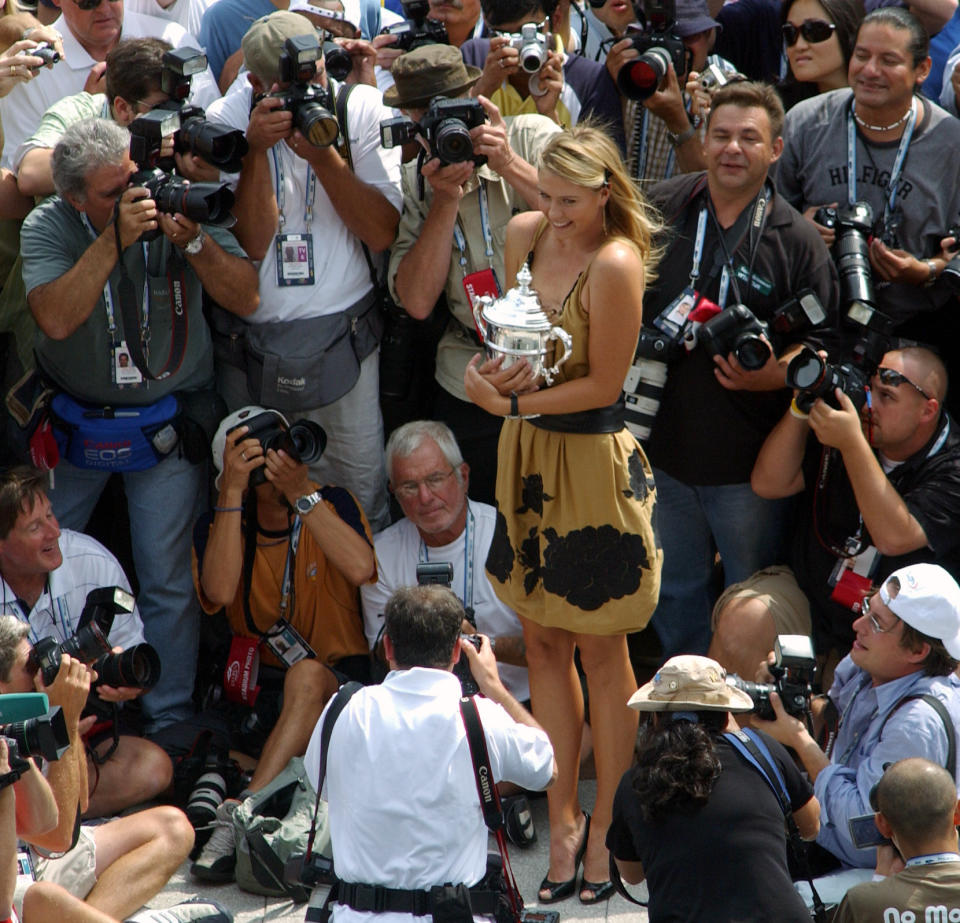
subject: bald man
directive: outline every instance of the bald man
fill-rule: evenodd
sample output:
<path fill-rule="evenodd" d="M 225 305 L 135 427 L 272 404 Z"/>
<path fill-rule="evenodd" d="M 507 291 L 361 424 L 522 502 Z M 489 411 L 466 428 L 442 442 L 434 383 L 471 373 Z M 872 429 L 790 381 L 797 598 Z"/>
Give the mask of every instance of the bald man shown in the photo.
<path fill-rule="evenodd" d="M 876 811 L 875 822 L 880 832 L 892 841 L 907 867 L 893 875 L 904 863 L 891 864 L 895 855 L 891 847 L 879 847 L 877 872 L 889 875 L 885 880 L 860 884 L 849 891 L 838 909 L 833 923 L 870 923 L 881 920 L 951 920 L 960 918 L 960 860 L 956 826 L 960 821 L 955 783 L 945 769 L 922 758 L 911 758 L 897 762 L 885 772 L 871 796 L 871 803 Z"/>
<path fill-rule="evenodd" d="M 823 687 L 828 689 L 830 665 L 849 650 L 855 636 L 851 627 L 872 580 L 913 562 L 942 564 L 955 578 L 960 577 L 960 431 L 943 408 L 948 376 L 941 360 L 928 349 L 912 347 L 886 353 L 871 382 L 867 401 L 860 412 L 839 388 L 830 403 L 818 399 L 806 416 L 794 404 L 768 436 L 756 460 L 751 479 L 753 490 L 762 497 L 775 498 L 800 494 L 787 566 L 771 568 L 727 589 L 713 609 L 713 640 L 708 654 L 727 668 L 751 679 L 779 634 L 813 634 L 816 650 L 829 664 Z"/>

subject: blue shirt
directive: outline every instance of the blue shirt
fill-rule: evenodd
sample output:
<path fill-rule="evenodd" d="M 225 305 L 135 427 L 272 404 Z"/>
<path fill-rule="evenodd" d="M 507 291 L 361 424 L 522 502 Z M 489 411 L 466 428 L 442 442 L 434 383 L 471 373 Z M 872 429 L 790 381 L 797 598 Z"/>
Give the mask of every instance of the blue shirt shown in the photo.
<path fill-rule="evenodd" d="M 841 859 L 845 866 L 868 868 L 875 866 L 875 849 L 858 850 L 853 847 L 848 828 L 849 818 L 872 812 L 868 795 L 887 765 L 908 757 L 923 757 L 941 766 L 947 763 L 948 744 L 942 720 L 928 704 L 918 699 L 901 706 L 884 726 L 885 720 L 904 697 L 931 693 L 944 702 L 955 726 L 960 725 L 960 680 L 954 675 L 930 677 L 917 672 L 874 687 L 868 673 L 855 665 L 848 655 L 837 667 L 830 695 L 841 715 L 839 730 L 831 752 L 831 765 L 820 772 L 813 787 L 821 806 L 821 827 L 817 842 Z"/>

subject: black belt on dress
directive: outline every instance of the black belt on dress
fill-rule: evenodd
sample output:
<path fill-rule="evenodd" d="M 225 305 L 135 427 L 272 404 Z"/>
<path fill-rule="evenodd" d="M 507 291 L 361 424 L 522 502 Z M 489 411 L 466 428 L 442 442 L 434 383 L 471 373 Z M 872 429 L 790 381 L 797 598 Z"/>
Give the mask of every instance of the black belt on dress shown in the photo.
<path fill-rule="evenodd" d="M 539 428 L 555 432 L 581 434 L 599 434 L 616 433 L 623 429 L 625 424 L 623 402 L 619 401 L 606 407 L 565 414 L 545 414 L 529 419 L 528 422 Z"/>

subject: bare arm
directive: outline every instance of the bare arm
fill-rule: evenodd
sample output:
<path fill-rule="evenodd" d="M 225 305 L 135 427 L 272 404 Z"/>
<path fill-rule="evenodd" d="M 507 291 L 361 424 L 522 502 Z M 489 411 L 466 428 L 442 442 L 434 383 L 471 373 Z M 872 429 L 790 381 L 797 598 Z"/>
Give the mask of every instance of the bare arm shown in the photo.
<path fill-rule="evenodd" d="M 16 799 L 13 785 L 8 785 L 0 791 L 0 916 L 7 920 L 11 915 L 17 876 L 17 840 L 16 817 Z M 0 740 L 0 774 L 10 771 L 7 746 L 5 740 Z"/>
<path fill-rule="evenodd" d="M 792 413 L 788 412 L 768 435 L 757 457 L 751 476 L 751 487 L 758 496 L 769 499 L 791 496 L 803 490 L 804 484 L 802 465 L 806 444 L 809 434 L 809 427 L 806 420 L 796 418 Z"/>
<path fill-rule="evenodd" d="M 32 760 L 30 766 L 14 786 L 16 794 L 16 822 L 18 835 L 28 840 L 32 838 L 54 830 L 58 822 L 58 811 L 56 801 L 48 783 Z"/>
<path fill-rule="evenodd" d="M 34 206 L 34 202 L 32 198 L 24 196 L 18 186 L 17 177 L 8 170 L 4 169 L 0 172 L 0 219 L 9 219 L 18 220 L 24 218 Z"/>
<path fill-rule="evenodd" d="M 800 809 L 793 812 L 793 816 L 802 840 L 811 841 L 817 837 L 820 827 L 820 804 L 816 797 L 812 796 Z"/>
<path fill-rule="evenodd" d="M 33 148 L 26 153 L 22 159 L 17 173 L 16 180 L 20 192 L 25 196 L 44 196 L 53 194 L 55 190 L 52 174 L 52 148 Z"/>

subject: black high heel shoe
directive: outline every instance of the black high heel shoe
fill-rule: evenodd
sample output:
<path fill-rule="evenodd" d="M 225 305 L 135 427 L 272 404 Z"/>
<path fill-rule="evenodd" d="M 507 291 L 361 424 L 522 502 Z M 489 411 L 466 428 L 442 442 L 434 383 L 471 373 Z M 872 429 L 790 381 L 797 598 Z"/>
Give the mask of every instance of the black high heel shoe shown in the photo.
<path fill-rule="evenodd" d="M 589 834 L 591 816 L 584 811 L 585 821 L 584 831 L 581 843 L 575 855 L 573 878 L 560 882 L 551 881 L 548 877 L 544 877 L 538 889 L 538 904 L 548 904 L 558 902 L 572 896 L 576 890 L 578 871 L 585 855 Z M 544 897 L 542 892 L 547 892 L 548 896 Z"/>

